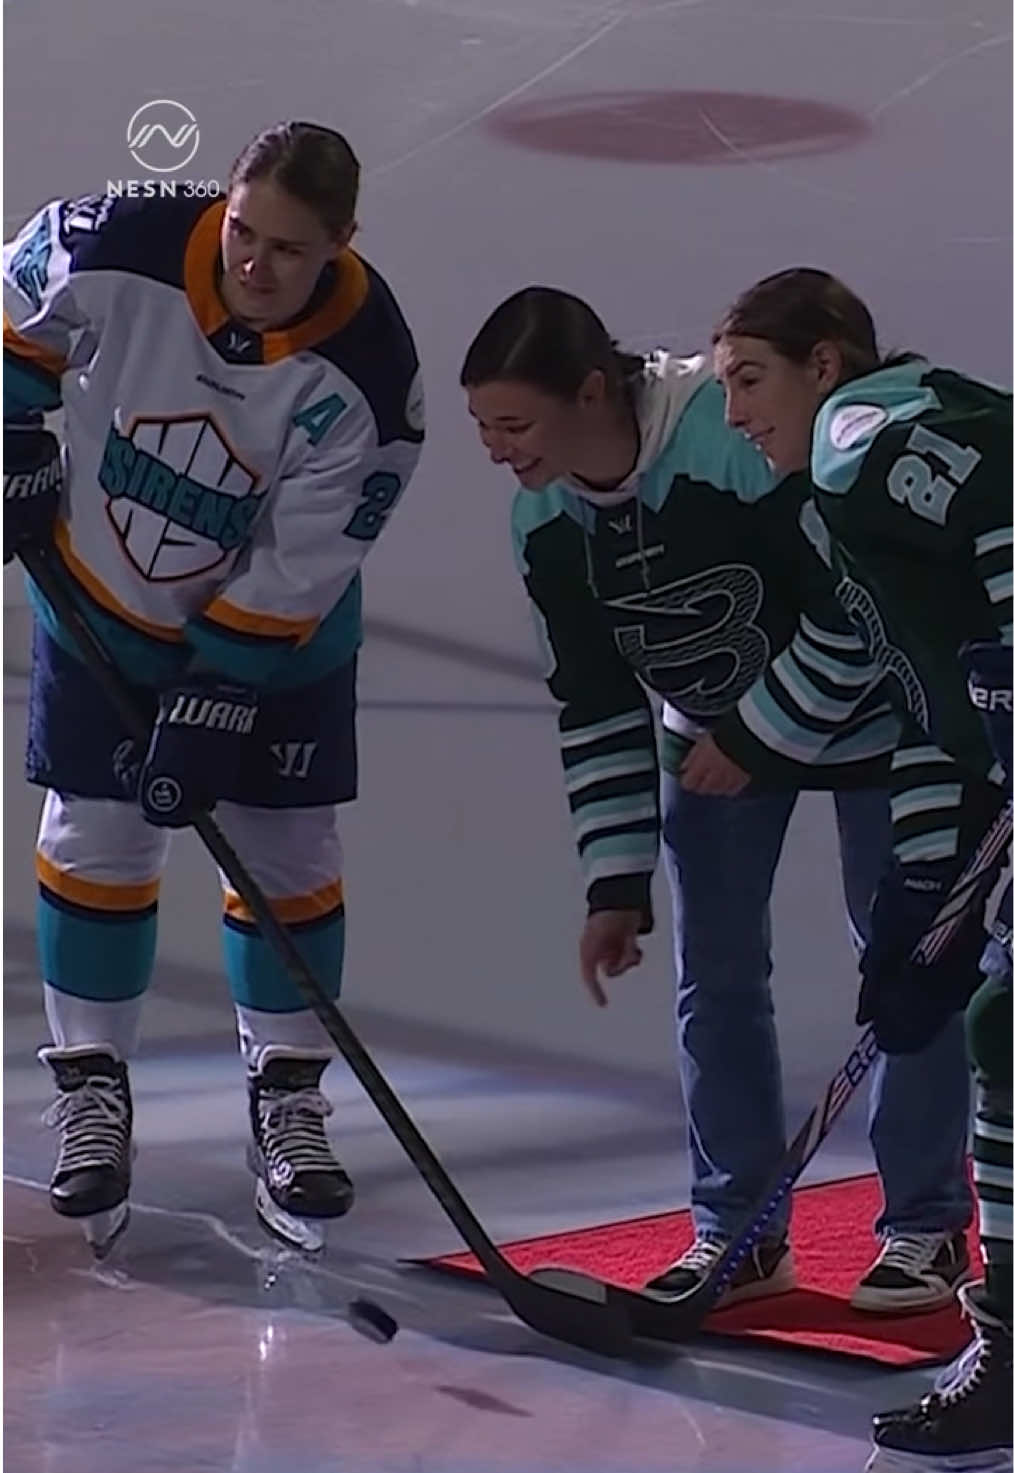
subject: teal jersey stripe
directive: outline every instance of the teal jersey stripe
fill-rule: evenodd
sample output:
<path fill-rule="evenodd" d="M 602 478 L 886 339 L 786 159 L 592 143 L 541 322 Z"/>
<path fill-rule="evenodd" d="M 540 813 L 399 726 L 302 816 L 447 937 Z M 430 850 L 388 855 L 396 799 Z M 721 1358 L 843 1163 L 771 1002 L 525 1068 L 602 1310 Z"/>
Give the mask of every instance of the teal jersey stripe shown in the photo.
<path fill-rule="evenodd" d="M 1011 545 L 1014 528 L 1007 526 L 982 534 L 974 539 L 974 557 L 983 556 L 1007 546 Z"/>
<path fill-rule="evenodd" d="M 918 814 L 945 808 L 959 808 L 964 794 L 962 782 L 925 785 L 913 788 L 892 796 L 890 803 L 892 822 L 897 824 Z"/>
<path fill-rule="evenodd" d="M 24 365 L 18 359 L 16 355 L 5 349 L 3 372 L 4 417 L 8 419 L 15 419 L 22 415 L 39 412 L 48 413 L 57 410 L 61 403 L 59 380 L 45 370 Z"/>
<path fill-rule="evenodd" d="M 896 843 L 893 851 L 899 863 L 904 864 L 924 861 L 929 862 L 954 858 L 957 853 L 959 832 L 957 828 L 938 830 Z"/>
<path fill-rule="evenodd" d="M 651 874 L 655 868 L 658 856 L 657 845 L 646 844 L 643 840 L 637 848 L 631 844 L 626 850 L 603 851 L 596 846 L 586 851 L 581 858 L 581 870 L 587 888 L 599 880 L 639 874 Z"/>
<path fill-rule="evenodd" d="M 737 711 L 743 723 L 759 741 L 779 755 L 810 764 L 827 740 L 824 735 L 800 727 L 791 721 L 765 685 L 757 682 L 739 701 Z"/>
<path fill-rule="evenodd" d="M 634 752 L 590 759 L 565 770 L 565 783 L 568 794 L 573 794 L 604 779 L 642 773 L 655 774 L 655 753 Z"/>
<path fill-rule="evenodd" d="M 891 766 L 893 771 L 906 767 L 940 763 L 954 764 L 955 759 L 932 744 L 923 745 L 900 748 L 894 753 Z"/>
<path fill-rule="evenodd" d="M 865 714 L 854 730 L 834 735 L 814 765 L 818 766 L 885 756 L 894 749 L 901 731 L 901 724 L 896 712 L 888 701 Z"/>
<path fill-rule="evenodd" d="M 866 686 L 872 682 L 876 674 L 875 668 L 870 662 L 853 666 L 822 652 L 820 648 L 798 633 L 793 639 L 789 648 L 798 663 L 813 670 L 839 685 L 850 686 Z"/>
<path fill-rule="evenodd" d="M 985 580 L 984 586 L 991 603 L 996 604 L 1011 598 L 1014 593 L 1014 574 L 1011 570 L 1007 571 Z"/>
<path fill-rule="evenodd" d="M 620 823 L 635 823 L 645 820 L 658 820 L 658 804 L 653 794 L 649 797 L 618 797 L 588 803 L 575 811 L 573 824 L 575 836 L 579 841 L 597 829 L 614 828 Z"/>
<path fill-rule="evenodd" d="M 861 654 L 866 651 L 861 636 L 828 630 L 817 624 L 805 614 L 800 613 L 800 630 L 816 645 L 839 650 L 846 650 Z"/>
<path fill-rule="evenodd" d="M 629 713 L 597 722 L 561 731 L 560 744 L 563 749 L 571 749 L 624 731 L 651 728 L 651 717 L 648 710 Z"/>
<path fill-rule="evenodd" d="M 848 700 L 835 699 L 819 689 L 808 677 L 794 657 L 791 649 L 776 659 L 771 670 L 771 677 L 785 689 L 802 712 L 809 716 L 837 723 L 847 717 L 855 708 L 861 697 L 861 693 Z M 870 683 L 868 673 L 863 685 Z"/>

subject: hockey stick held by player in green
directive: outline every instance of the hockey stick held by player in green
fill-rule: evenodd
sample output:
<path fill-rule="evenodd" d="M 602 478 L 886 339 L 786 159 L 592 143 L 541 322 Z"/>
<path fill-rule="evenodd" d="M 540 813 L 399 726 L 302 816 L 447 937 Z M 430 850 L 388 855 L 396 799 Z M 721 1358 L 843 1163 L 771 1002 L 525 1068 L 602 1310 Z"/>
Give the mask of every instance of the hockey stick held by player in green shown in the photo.
<path fill-rule="evenodd" d="M 692 1289 L 677 1298 L 652 1291 L 628 1294 L 625 1302 L 635 1335 L 679 1342 L 694 1334 L 768 1224 L 783 1199 L 793 1187 L 865 1077 L 878 1052 L 872 1026 L 864 1031 L 828 1084 L 724 1250 L 704 1279 Z M 987 889 L 992 886 L 1012 837 L 1012 804 L 1009 798 L 996 816 L 911 955 L 914 962 L 937 957 Z M 570 1269 L 535 1270 L 536 1281 L 564 1289 L 570 1281 Z"/>
<path fill-rule="evenodd" d="M 551 1338 L 610 1356 L 626 1356 L 634 1349 L 626 1303 L 631 1296 L 591 1276 L 572 1274 L 565 1287 L 542 1283 L 516 1270 L 498 1250 L 344 1017 L 325 992 L 288 933 L 210 813 L 200 813 L 192 823 L 199 837 L 253 916 L 265 940 L 275 950 L 307 1004 L 317 1016 L 408 1157 L 493 1284 L 520 1320 Z M 135 706 L 132 691 L 82 612 L 64 567 L 50 551 L 25 545 L 17 550 L 21 562 L 57 615 L 61 625 L 132 736 L 144 749 L 150 737 L 147 721 Z"/>

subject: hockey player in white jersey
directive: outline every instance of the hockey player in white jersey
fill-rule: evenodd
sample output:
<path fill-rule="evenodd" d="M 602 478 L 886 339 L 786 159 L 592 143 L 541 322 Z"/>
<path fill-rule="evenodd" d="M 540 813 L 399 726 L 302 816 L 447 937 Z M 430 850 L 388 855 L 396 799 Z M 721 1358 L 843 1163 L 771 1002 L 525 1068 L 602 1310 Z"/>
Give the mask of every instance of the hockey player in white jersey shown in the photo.
<path fill-rule="evenodd" d="M 80 606 L 153 720 L 148 750 L 137 750 L 37 588 L 29 585 L 36 616 L 27 760 L 28 779 L 47 788 L 37 846 L 39 952 L 52 1045 L 39 1051 L 58 1088 L 48 1119 L 61 1133 L 49 1197 L 57 1213 L 82 1219 L 96 1252 L 103 1253 L 126 1223 L 132 1154 L 129 1061 L 137 1046 L 142 1003 L 154 963 L 159 886 L 172 830 L 209 808 L 332 996 L 340 988 L 345 928 L 338 805 L 356 796 L 355 672 L 360 633 L 360 566 L 413 473 L 424 433 L 419 368 L 411 334 L 387 285 L 353 250 L 359 164 L 342 135 L 309 123 L 284 123 L 260 133 L 234 163 L 225 200 L 88 198 L 47 204 L 5 249 L 5 559 L 26 542 L 53 546 Z M 331 1108 L 319 1086 L 334 1048 L 224 878 L 224 953 L 247 1073 L 257 1212 L 268 1229 L 309 1249 L 322 1246 L 321 1221 L 348 1211 L 354 1187 L 331 1152 L 323 1123 Z M 63 406 L 65 448 L 43 424 L 43 414 Z"/>

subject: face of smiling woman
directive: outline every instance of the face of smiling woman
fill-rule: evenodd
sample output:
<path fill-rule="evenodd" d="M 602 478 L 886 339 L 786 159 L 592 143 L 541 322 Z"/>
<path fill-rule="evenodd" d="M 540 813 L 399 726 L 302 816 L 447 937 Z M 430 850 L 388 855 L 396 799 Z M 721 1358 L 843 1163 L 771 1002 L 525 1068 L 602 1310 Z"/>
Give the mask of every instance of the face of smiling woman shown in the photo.
<path fill-rule="evenodd" d="M 725 392 L 727 424 L 743 433 L 765 455 L 775 471 L 785 474 L 808 468 L 813 423 L 820 405 L 839 383 L 842 369 L 841 353 L 832 342 L 818 342 L 803 363 L 792 362 L 765 339 L 747 336 L 724 335 L 715 346 L 714 371 Z"/>
<path fill-rule="evenodd" d="M 494 380 L 467 389 L 469 412 L 476 421 L 482 443 L 495 464 L 508 464 L 525 490 L 540 490 L 561 477 L 576 476 L 593 485 L 619 482 L 632 470 L 637 451 L 637 431 L 632 412 L 610 400 L 605 375 L 597 368 L 588 374 L 572 401 L 527 384 L 510 380 Z"/>
<path fill-rule="evenodd" d="M 221 235 L 222 274 L 221 293 L 230 314 L 258 331 L 274 329 L 299 314 L 306 305 L 325 265 L 336 257 L 352 237 L 353 225 L 336 238 L 331 235 L 314 211 L 267 177 L 235 185 L 228 197 Z"/>

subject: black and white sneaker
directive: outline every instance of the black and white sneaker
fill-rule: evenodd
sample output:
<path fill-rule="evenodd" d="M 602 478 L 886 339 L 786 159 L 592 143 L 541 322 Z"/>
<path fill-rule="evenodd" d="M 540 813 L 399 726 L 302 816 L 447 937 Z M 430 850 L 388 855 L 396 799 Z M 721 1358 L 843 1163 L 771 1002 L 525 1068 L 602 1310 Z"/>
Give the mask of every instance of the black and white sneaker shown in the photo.
<path fill-rule="evenodd" d="M 761 1241 L 752 1248 L 715 1305 L 717 1309 L 745 1300 L 784 1293 L 796 1287 L 796 1276 L 790 1247 L 787 1239 Z M 707 1234 L 698 1234 L 690 1248 L 665 1272 L 648 1282 L 645 1288 L 656 1294 L 675 1299 L 690 1293 L 707 1277 L 727 1246 L 729 1239 Z"/>
<path fill-rule="evenodd" d="M 89 1044 L 67 1047 L 48 1046 L 39 1050 L 37 1057 L 51 1069 L 59 1093 L 44 1115 L 43 1123 L 61 1131 L 59 1149 L 50 1184 L 49 1197 L 53 1210 L 64 1217 L 81 1219 L 88 1242 L 97 1258 L 104 1258 L 127 1224 L 132 1150 L 132 1104 L 127 1067 L 110 1046 Z"/>
<path fill-rule="evenodd" d="M 854 1290 L 850 1302 L 853 1308 L 871 1313 L 928 1312 L 950 1304 L 958 1289 L 970 1276 L 970 1263 L 964 1231 L 956 1232 L 890 1234 L 886 1237 L 878 1257 Z"/>
<path fill-rule="evenodd" d="M 958 1296 L 971 1323 L 975 1340 L 959 1364 L 959 1375 L 912 1407 L 877 1414 L 873 1420 L 874 1453 L 867 1465 L 868 1473 L 991 1473 L 1010 1473 L 1012 1446 L 1012 1329 L 986 1304 L 983 1284 L 964 1285 Z"/>
<path fill-rule="evenodd" d="M 258 1216 L 268 1231 L 285 1242 L 309 1252 L 319 1252 L 325 1244 L 320 1221 L 344 1216 L 353 1204 L 355 1187 L 332 1153 L 323 1122 L 333 1109 L 318 1087 L 329 1057 L 311 1057 L 279 1044 L 261 1049 L 256 1070 L 247 1075 L 252 1139 L 247 1155 L 248 1165 L 258 1178 L 255 1203 Z"/>

